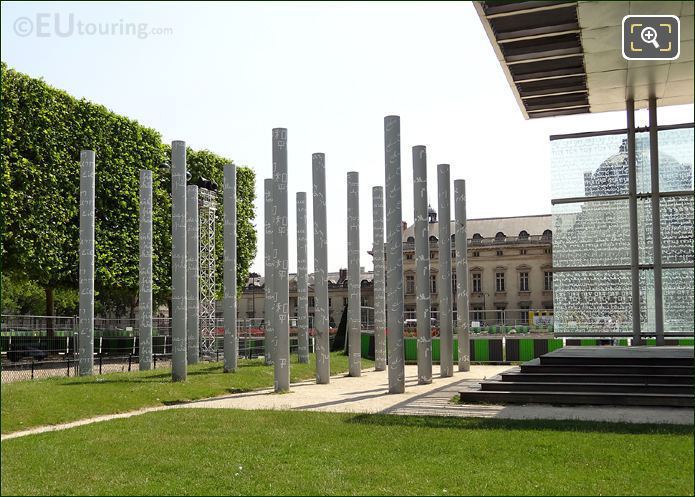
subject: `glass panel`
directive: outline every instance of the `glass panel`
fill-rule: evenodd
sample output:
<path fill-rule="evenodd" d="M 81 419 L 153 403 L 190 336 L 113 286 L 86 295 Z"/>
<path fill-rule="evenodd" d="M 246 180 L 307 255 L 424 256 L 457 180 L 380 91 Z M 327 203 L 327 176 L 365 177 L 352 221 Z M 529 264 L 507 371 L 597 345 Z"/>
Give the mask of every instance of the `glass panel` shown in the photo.
<path fill-rule="evenodd" d="M 598 201 L 553 205 L 553 266 L 558 267 L 608 265 L 622 265 L 630 263 L 629 215 L 627 199 L 616 201 Z"/>
<path fill-rule="evenodd" d="M 627 155 L 625 135 L 608 135 L 582 138 L 570 138 L 551 141 L 551 185 L 553 198 L 560 198 L 622 194 L 627 194 Z"/>
<path fill-rule="evenodd" d="M 554 272 L 554 330 L 559 333 L 586 333 L 631 332 L 631 280 L 629 271 L 585 271 L 581 272 Z"/>
<path fill-rule="evenodd" d="M 659 188 L 660 192 L 693 190 L 693 128 L 682 129 L 665 130 L 658 132 L 659 166 Z M 649 135 L 647 131 L 636 135 L 636 154 L 637 188 L 638 193 L 651 193 L 651 172 L 649 141 Z"/>
<path fill-rule="evenodd" d="M 695 282 L 693 268 L 683 269 L 662 269 L 662 278 L 664 322 L 664 332 L 692 332 L 695 325 L 694 313 L 695 305 L 693 286 Z M 640 284 L 641 300 L 644 306 L 642 314 L 642 330 L 655 330 L 654 307 L 654 289 L 653 270 L 640 272 Z"/>
<path fill-rule="evenodd" d="M 695 216 L 695 199 L 691 197 L 667 197 L 660 199 L 662 252 L 662 263 L 691 263 L 695 262 L 694 245 L 694 231 L 693 220 Z M 640 259 L 641 264 L 653 264 L 652 225 L 651 199 L 638 199 L 638 231 Z"/>

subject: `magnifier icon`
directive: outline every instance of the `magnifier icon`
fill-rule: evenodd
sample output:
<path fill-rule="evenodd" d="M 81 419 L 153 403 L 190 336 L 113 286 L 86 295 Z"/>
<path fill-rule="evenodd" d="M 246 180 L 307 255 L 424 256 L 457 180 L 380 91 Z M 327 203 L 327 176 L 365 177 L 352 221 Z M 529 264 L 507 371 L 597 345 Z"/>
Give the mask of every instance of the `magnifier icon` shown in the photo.
<path fill-rule="evenodd" d="M 660 46 L 657 41 L 657 32 L 653 27 L 649 27 L 649 26 L 642 29 L 641 33 L 641 37 L 642 41 L 648 44 L 652 44 L 657 50 Z"/>

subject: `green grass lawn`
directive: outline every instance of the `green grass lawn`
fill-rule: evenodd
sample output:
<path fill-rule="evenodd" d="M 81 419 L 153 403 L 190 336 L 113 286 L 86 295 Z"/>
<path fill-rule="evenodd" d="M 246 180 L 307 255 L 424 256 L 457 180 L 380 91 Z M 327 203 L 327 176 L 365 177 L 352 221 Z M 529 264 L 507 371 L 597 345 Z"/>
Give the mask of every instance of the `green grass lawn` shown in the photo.
<path fill-rule="evenodd" d="M 188 381 L 172 383 L 170 369 L 159 369 L 145 372 L 115 373 L 91 377 L 55 378 L 3 384 L 1 388 L 1 422 L 2 434 L 36 426 L 62 423 L 99 415 L 125 412 L 145 407 L 175 403 L 274 386 L 273 367 L 264 365 L 262 360 L 241 360 L 238 373 L 223 373 L 221 363 L 203 363 L 189 367 Z M 315 378 L 315 356 L 311 355 L 310 364 L 298 364 L 292 355 L 291 376 L 292 381 Z M 331 375 L 348 371 L 348 357 L 335 352 L 331 357 Z M 363 359 L 363 368 L 371 367 L 374 362 Z"/>
<path fill-rule="evenodd" d="M 253 411 L 209 409 L 176 409 L 9 440 L 2 443 L 1 494 L 104 494 L 108 495 L 197 494 L 233 495 L 246 494 L 427 494 L 438 495 L 481 494 L 598 495 L 605 494 L 693 494 L 693 427 L 679 427 L 555 421 L 520 421 L 341 414 L 309 412 Z"/>

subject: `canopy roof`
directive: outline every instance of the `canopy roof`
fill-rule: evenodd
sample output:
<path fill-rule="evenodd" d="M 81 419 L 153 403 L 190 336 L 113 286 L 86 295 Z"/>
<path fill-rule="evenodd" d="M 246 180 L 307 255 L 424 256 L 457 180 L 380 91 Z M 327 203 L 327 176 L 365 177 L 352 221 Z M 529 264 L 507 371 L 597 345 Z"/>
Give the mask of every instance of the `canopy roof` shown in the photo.
<path fill-rule="evenodd" d="M 646 108 L 650 96 L 658 97 L 660 106 L 693 103 L 693 1 L 674 2 L 665 1 L 631 2 L 587 1 L 573 2 L 524 1 L 520 2 L 473 2 L 523 114 L 527 119 L 563 115 L 624 110 L 626 98 L 634 98 L 636 108 Z M 658 61 L 626 61 L 622 55 L 622 19 L 627 14 L 642 15 L 677 15 L 680 19 L 681 46 L 679 59 Z"/>

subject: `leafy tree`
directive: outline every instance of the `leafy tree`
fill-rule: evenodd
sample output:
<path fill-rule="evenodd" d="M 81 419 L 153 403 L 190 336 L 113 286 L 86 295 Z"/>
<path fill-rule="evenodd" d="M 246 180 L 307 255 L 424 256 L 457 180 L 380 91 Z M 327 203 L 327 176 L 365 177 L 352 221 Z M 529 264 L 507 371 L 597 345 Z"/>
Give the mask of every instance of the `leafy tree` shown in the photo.
<path fill-rule="evenodd" d="M 98 302 L 103 308 L 116 310 L 135 307 L 138 289 L 139 169 L 153 170 L 153 289 L 156 302 L 161 303 L 170 298 L 171 266 L 171 207 L 169 170 L 165 167 L 170 151 L 158 132 L 83 99 L 79 100 L 36 79 L 8 68 L 2 62 L 2 197 L 4 221 L 4 236 L 2 250 L 3 273 L 38 284 L 45 291 L 46 315 L 55 315 L 55 289 L 76 289 L 78 281 L 79 211 L 79 154 L 84 148 L 96 151 L 96 214 L 95 287 Z M 239 281 L 245 281 L 249 266 L 255 254 L 255 232 L 253 227 L 254 171 L 239 167 L 239 203 L 238 258 Z M 232 161 L 207 151 L 191 151 L 188 157 L 190 171 L 215 179 L 221 185 L 222 165 Z M 220 207 L 218 223 L 219 268 L 221 272 L 222 227 Z"/>

